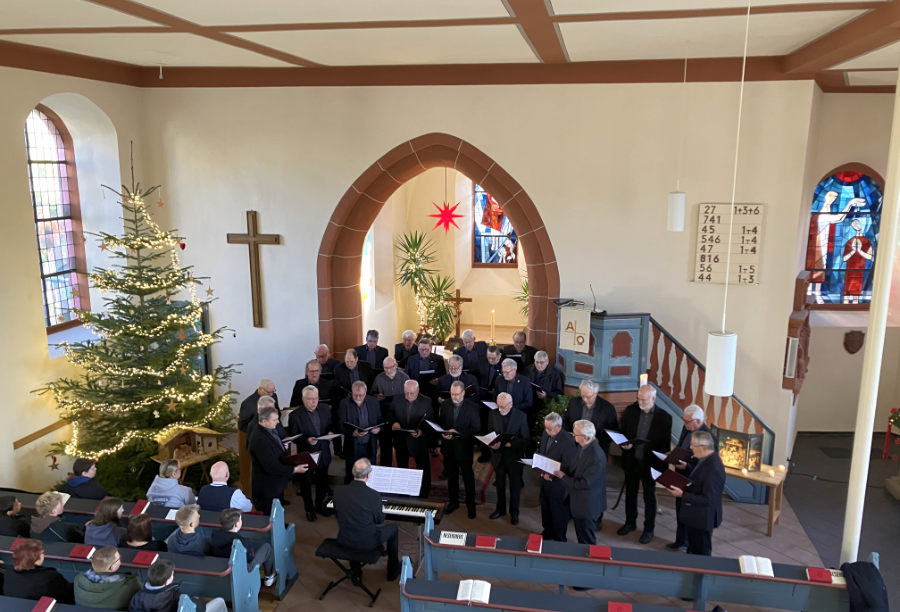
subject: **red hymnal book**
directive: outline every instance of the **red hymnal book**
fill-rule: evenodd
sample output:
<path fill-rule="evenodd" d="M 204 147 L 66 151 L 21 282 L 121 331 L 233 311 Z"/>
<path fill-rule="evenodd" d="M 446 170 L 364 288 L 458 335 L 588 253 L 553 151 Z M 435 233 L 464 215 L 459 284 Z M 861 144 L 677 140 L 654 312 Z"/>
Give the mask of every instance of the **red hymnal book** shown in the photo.
<path fill-rule="evenodd" d="M 152 565 L 159 557 L 158 553 L 151 551 L 139 551 L 135 556 L 132 561 L 133 564 L 150 567 L 148 566 Z"/>
<path fill-rule="evenodd" d="M 17 537 L 13 542 L 11 545 L 10 550 L 14 551 L 21 545 L 25 542 L 26 538 Z"/>
<path fill-rule="evenodd" d="M 614 602 L 610 601 L 607 608 L 608 612 L 630 612 L 632 609 L 632 604 L 628 603 L 624 603 Z"/>
<path fill-rule="evenodd" d="M 530 534 L 527 541 L 526 547 L 526 551 L 530 553 L 535 553 L 540 554 L 542 551 L 542 542 L 543 540 L 542 535 L 536 534 Z"/>
<path fill-rule="evenodd" d="M 690 480 L 681 474 L 667 469 L 661 473 L 655 481 L 666 487 L 676 487 L 684 491 L 688 489 L 693 484 Z"/>
<path fill-rule="evenodd" d="M 832 582 L 832 577 L 831 573 L 828 569 L 812 567 L 807 567 L 806 570 L 807 576 L 810 581 L 831 584 Z"/>
<path fill-rule="evenodd" d="M 606 560 L 611 560 L 611 548 L 608 546 L 595 545 L 591 545 L 589 549 L 589 554 L 590 558 Z"/>
<path fill-rule="evenodd" d="M 75 545 L 71 550 L 69 554 L 69 558 L 84 559 L 91 559 L 91 558 L 95 551 L 95 547 L 88 545 Z"/>
<path fill-rule="evenodd" d="M 129 515 L 133 516 L 138 515 L 145 513 L 149 505 L 148 500 L 143 499 L 136 501 L 134 505 L 129 513 Z"/>
<path fill-rule="evenodd" d="M 497 541 L 497 537 L 491 536 L 480 536 L 476 536 L 475 543 L 476 548 L 495 549 Z"/>
<path fill-rule="evenodd" d="M 54 598 L 47 596 L 42 596 L 40 598 L 32 609 L 32 612 L 50 612 L 56 604 L 56 600 Z"/>

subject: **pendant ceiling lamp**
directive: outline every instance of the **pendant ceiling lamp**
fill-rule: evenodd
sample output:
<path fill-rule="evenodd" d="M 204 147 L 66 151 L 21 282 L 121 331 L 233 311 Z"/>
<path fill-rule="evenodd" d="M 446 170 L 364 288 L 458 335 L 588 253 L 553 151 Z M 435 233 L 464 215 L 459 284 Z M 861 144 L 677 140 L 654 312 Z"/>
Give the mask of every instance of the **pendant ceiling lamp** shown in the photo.
<path fill-rule="evenodd" d="M 681 91 L 681 137 L 677 160 L 676 185 L 675 191 L 669 192 L 667 204 L 667 230 L 671 232 L 684 232 L 686 202 L 686 194 L 680 190 L 680 180 L 681 166 L 684 150 L 686 127 L 684 120 L 686 112 L 686 96 L 687 56 L 684 60 L 683 80 Z"/>

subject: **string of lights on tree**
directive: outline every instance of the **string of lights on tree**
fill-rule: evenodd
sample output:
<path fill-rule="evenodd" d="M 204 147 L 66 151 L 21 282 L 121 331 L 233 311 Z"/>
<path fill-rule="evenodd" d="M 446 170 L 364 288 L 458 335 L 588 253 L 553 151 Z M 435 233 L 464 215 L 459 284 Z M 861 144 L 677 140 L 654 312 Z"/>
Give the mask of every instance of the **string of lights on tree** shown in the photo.
<path fill-rule="evenodd" d="M 191 266 L 182 267 L 177 250 L 185 248 L 184 238 L 160 229 L 149 213 L 146 199 L 158 191 L 158 185 L 142 191 L 139 183 L 131 188 L 123 186 L 121 191 L 106 187 L 117 194 L 123 213 L 123 234 L 96 233 L 101 248 L 117 263 L 96 269 L 88 276 L 92 287 L 99 290 L 104 302 L 103 312 L 78 311 L 79 320 L 97 336 L 94 340 L 63 345 L 68 360 L 82 370 L 82 376 L 56 379 L 38 391 L 52 394 L 64 419 L 72 424 L 72 439 L 55 445 L 51 452 L 95 459 L 107 457 L 141 441 L 159 441 L 178 429 L 201 426 L 231 428 L 233 393 L 230 383 L 233 366 L 218 366 L 206 373 L 202 354 L 219 341 L 224 327 L 211 332 L 203 331 L 202 316 L 209 301 L 199 301 L 195 287 L 203 282 L 193 274 Z M 165 205 L 159 198 L 157 207 Z"/>

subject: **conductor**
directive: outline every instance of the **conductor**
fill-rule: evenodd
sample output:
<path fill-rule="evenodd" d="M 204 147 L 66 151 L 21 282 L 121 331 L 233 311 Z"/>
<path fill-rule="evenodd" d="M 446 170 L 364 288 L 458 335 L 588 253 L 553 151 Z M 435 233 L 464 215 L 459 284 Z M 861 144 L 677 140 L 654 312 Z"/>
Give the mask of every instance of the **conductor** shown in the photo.
<path fill-rule="evenodd" d="M 400 567 L 398 552 L 398 529 L 395 523 L 385 523 L 380 493 L 368 487 L 367 483 L 372 469 L 371 462 L 366 458 L 359 458 L 353 465 L 352 470 L 353 480 L 346 485 L 336 488 L 334 494 L 334 507 L 339 526 L 337 540 L 343 547 L 364 551 L 374 550 L 386 544 L 388 557 L 387 572 L 387 581 L 393 581 L 399 577 Z"/>

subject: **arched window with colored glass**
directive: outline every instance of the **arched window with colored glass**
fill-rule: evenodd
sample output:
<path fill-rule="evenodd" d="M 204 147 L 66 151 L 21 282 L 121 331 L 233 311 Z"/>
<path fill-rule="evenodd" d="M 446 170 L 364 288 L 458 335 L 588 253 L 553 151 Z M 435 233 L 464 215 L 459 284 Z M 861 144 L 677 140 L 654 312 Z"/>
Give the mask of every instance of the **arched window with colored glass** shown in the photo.
<path fill-rule="evenodd" d="M 831 171 L 816 187 L 811 210 L 806 257 L 806 268 L 810 273 L 809 294 L 820 308 L 830 305 L 866 305 L 871 301 L 874 266 L 877 254 L 883 190 L 883 179 L 869 168 L 856 164 Z"/>
<path fill-rule="evenodd" d="M 516 232 L 501 206 L 495 199 L 478 184 L 474 184 L 473 203 L 473 267 L 516 267 L 518 260 L 518 244 Z"/>

